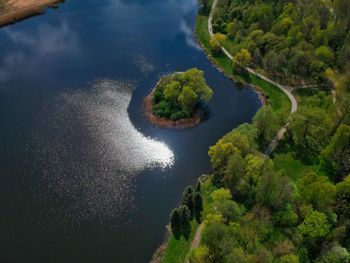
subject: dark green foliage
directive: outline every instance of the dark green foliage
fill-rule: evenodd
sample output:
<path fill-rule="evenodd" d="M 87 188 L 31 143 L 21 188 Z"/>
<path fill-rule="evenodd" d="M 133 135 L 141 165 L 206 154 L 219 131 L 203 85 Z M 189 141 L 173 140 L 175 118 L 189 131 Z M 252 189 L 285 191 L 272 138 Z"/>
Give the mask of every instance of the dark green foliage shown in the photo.
<path fill-rule="evenodd" d="M 343 222 L 350 219 L 350 174 L 349 176 L 345 178 L 343 182 L 338 183 L 336 186 L 336 190 L 335 205 L 334 209 L 337 214 L 340 221 Z"/>
<path fill-rule="evenodd" d="M 153 93 L 153 113 L 157 116 L 175 121 L 181 119 L 193 117 L 194 113 L 201 102 L 208 102 L 212 96 L 212 91 L 206 84 L 203 71 L 194 68 L 182 73 L 174 73 L 174 74 L 165 76 L 156 87 Z"/>
<path fill-rule="evenodd" d="M 192 186 L 187 186 L 183 193 L 182 200 L 180 207 L 175 209 L 171 213 L 171 226 L 172 232 L 175 238 L 179 240 L 182 235 L 187 239 L 189 238 L 191 231 L 191 222 L 194 218 L 199 224 L 201 221 L 201 212 L 203 209 L 203 201 L 200 190 L 200 182 L 196 186 L 196 192 Z"/>
<path fill-rule="evenodd" d="M 187 206 L 183 205 L 178 208 L 178 209 L 180 217 L 181 226 L 181 230 L 183 235 L 185 238 L 186 239 L 188 239 L 191 231 L 191 213 Z"/>
<path fill-rule="evenodd" d="M 193 219 L 194 211 L 194 194 L 193 187 L 191 186 L 187 186 L 189 187 L 186 187 L 183 193 L 182 200 L 182 205 L 187 206 L 190 212 L 190 216 L 191 220 Z"/>
<path fill-rule="evenodd" d="M 173 234 L 176 239 L 180 239 L 182 233 L 181 226 L 181 221 L 179 209 L 178 210 L 177 208 L 172 210 L 170 218 L 171 225 L 171 229 Z"/>
<path fill-rule="evenodd" d="M 201 223 L 201 212 L 203 209 L 203 199 L 200 192 L 195 192 L 194 199 L 194 216 L 195 220 L 199 223 Z"/>
<path fill-rule="evenodd" d="M 334 173 L 336 180 L 340 180 L 346 176 L 350 171 L 350 127 L 342 123 L 338 128 L 335 134 L 332 138 L 328 146 L 322 151 L 322 155 L 331 171 Z"/>

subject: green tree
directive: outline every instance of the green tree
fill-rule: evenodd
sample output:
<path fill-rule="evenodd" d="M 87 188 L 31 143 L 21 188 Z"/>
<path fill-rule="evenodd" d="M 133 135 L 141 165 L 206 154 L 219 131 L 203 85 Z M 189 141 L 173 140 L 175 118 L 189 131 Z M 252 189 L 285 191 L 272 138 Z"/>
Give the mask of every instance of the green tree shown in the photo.
<path fill-rule="evenodd" d="M 304 220 L 301 225 L 298 226 L 298 229 L 301 234 L 305 237 L 307 241 L 313 243 L 323 239 L 327 236 L 330 230 L 330 226 L 328 222 L 327 218 L 325 214 L 317 211 L 312 211 L 311 213 L 307 214 Z"/>
<path fill-rule="evenodd" d="M 334 209 L 339 218 L 339 219 L 342 223 L 350 218 L 350 175 L 349 175 L 341 182 L 336 185 L 336 191 L 335 204 Z"/>
<path fill-rule="evenodd" d="M 254 117 L 253 120 L 253 124 L 256 129 L 257 133 L 258 140 L 259 140 L 264 144 L 270 142 L 275 135 L 280 124 L 277 118 L 273 112 L 270 106 L 263 106 L 257 113 Z"/>
<path fill-rule="evenodd" d="M 202 196 L 200 192 L 195 192 L 194 199 L 194 216 L 197 222 L 200 223 L 201 223 L 201 213 L 203 209 L 203 200 Z"/>
<path fill-rule="evenodd" d="M 244 68 L 245 67 L 249 65 L 251 61 L 251 56 L 250 52 L 246 49 L 242 49 L 233 57 L 232 62 L 233 70 L 236 72 L 241 72 Z"/>
<path fill-rule="evenodd" d="M 179 240 L 181 236 L 182 232 L 181 227 L 181 220 L 180 216 L 179 209 L 178 210 L 177 208 L 172 210 L 170 218 L 171 225 L 171 229 L 174 236 L 177 240 Z"/>
<path fill-rule="evenodd" d="M 245 174 L 240 183 L 237 187 L 239 192 L 241 196 L 246 198 L 246 202 L 251 205 L 255 201 L 255 197 L 257 190 L 258 185 L 262 179 L 264 174 L 271 168 L 271 161 L 265 161 L 265 159 L 257 155 L 250 154 L 245 158 L 247 164 Z"/>
<path fill-rule="evenodd" d="M 213 54 L 216 54 L 220 52 L 221 50 L 222 43 L 225 41 L 226 37 L 225 35 L 218 33 L 212 36 L 210 40 L 210 47 Z"/>
<path fill-rule="evenodd" d="M 227 163 L 226 168 L 224 172 L 223 182 L 225 186 L 231 190 L 232 194 L 237 194 L 237 185 L 238 187 L 240 181 L 244 176 L 245 175 L 246 163 L 243 157 L 238 153 L 232 153 L 229 157 Z"/>
<path fill-rule="evenodd" d="M 223 262 L 225 256 L 231 252 L 232 247 L 234 243 L 234 240 L 231 235 L 229 228 L 221 222 L 215 221 L 213 222 L 207 222 L 203 230 L 202 235 L 202 243 L 209 248 L 210 253 L 212 262 Z"/>
<path fill-rule="evenodd" d="M 334 59 L 334 55 L 332 50 L 329 47 L 325 46 L 320 46 L 315 50 L 315 54 L 317 58 L 318 58 L 322 61 L 327 64 L 331 64 L 332 63 Z"/>
<path fill-rule="evenodd" d="M 327 144 L 329 140 L 329 136 L 334 125 L 333 121 L 330 116 L 327 115 L 324 110 L 317 108 L 304 108 L 295 113 L 291 116 L 290 123 L 288 127 L 288 134 L 292 141 L 296 147 L 298 154 L 306 160 L 313 159 Z"/>
<path fill-rule="evenodd" d="M 189 262 L 192 263 L 210 263 L 210 252 L 207 246 L 199 246 L 199 247 L 194 249 L 190 251 L 189 256 Z"/>
<path fill-rule="evenodd" d="M 181 92 L 181 84 L 177 81 L 171 81 L 170 83 L 166 85 L 164 91 L 164 95 L 166 99 L 172 101 L 176 101 Z"/>
<path fill-rule="evenodd" d="M 178 211 L 179 211 L 181 227 L 181 231 L 186 240 L 187 239 L 188 239 L 190 235 L 191 231 L 191 213 L 187 206 L 183 205 L 179 207 Z"/>
<path fill-rule="evenodd" d="M 336 174 L 336 179 L 338 180 L 342 178 L 347 174 L 350 173 L 350 127 L 344 124 L 341 124 L 332 138 L 328 146 L 323 150 L 321 154 L 331 170 L 333 172 Z"/>
<path fill-rule="evenodd" d="M 350 262 L 350 255 L 347 249 L 338 245 L 334 245 L 331 249 L 327 248 L 316 261 L 316 263 L 336 263 L 334 262 L 341 263 L 346 263 Z"/>
<path fill-rule="evenodd" d="M 201 106 L 201 102 L 206 103 L 212 98 L 213 92 L 206 84 L 204 76 L 204 72 L 195 68 L 193 68 L 183 72 L 164 76 L 157 85 L 153 93 L 153 107 L 152 109 L 154 114 L 160 117 L 170 119 L 174 121 L 185 118 L 192 117 L 195 113 L 196 109 Z"/>
<path fill-rule="evenodd" d="M 312 204 L 315 209 L 325 212 L 330 212 L 333 205 L 336 192 L 336 187 L 331 183 L 330 183 L 328 178 L 324 176 L 320 176 L 315 173 L 311 172 L 301 178 L 298 185 L 299 187 L 300 196 L 304 202 L 309 203 L 307 204 Z"/>
<path fill-rule="evenodd" d="M 194 213 L 194 194 L 193 187 L 191 186 L 187 186 L 189 187 L 186 187 L 183 193 L 182 198 L 182 205 L 187 206 L 188 210 L 189 209 L 191 217 L 191 219 L 193 219 Z"/>
<path fill-rule="evenodd" d="M 179 94 L 178 100 L 180 104 L 182 107 L 183 108 L 190 112 L 193 111 L 194 108 L 197 104 L 199 99 L 197 94 L 188 86 L 184 86 L 182 90 L 180 96 Z"/>

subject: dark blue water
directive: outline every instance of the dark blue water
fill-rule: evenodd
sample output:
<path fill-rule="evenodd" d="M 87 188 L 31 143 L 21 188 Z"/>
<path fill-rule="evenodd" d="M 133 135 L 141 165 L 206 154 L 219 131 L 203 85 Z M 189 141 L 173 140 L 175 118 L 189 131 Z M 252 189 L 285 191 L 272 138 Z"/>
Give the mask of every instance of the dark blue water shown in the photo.
<path fill-rule="evenodd" d="M 192 35 L 196 11 L 196 0 L 69 0 L 57 10 L 50 10 L 43 16 L 35 17 L 7 27 L 0 29 L 0 262 L 148 262 L 153 252 L 166 236 L 165 226 L 169 220 L 169 212 L 179 201 L 182 191 L 186 185 L 196 182 L 198 176 L 210 170 L 207 149 L 223 135 L 241 123 L 250 121 L 260 105 L 256 94 L 250 89 L 239 89 L 212 66 L 195 42 Z M 211 114 L 209 119 L 196 128 L 183 130 L 166 130 L 153 127 L 146 122 L 140 111 L 141 100 L 152 88 L 162 74 L 174 71 L 182 71 L 191 67 L 197 67 L 205 71 L 207 81 L 214 91 L 214 97 L 209 106 Z"/>

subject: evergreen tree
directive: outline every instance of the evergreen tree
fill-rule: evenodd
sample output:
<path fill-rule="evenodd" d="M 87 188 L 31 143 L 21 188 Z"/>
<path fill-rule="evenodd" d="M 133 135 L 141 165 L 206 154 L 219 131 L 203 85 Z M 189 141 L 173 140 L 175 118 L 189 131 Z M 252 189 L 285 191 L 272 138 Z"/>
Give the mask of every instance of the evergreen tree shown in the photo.
<path fill-rule="evenodd" d="M 193 201 L 194 197 L 193 199 L 194 194 L 193 187 L 191 186 L 187 186 L 183 193 L 182 200 L 182 205 L 187 206 L 190 212 L 190 217 L 192 221 L 193 218 L 193 211 L 194 213 Z"/>
<path fill-rule="evenodd" d="M 171 229 L 174 236 L 177 240 L 179 240 L 181 236 L 181 220 L 179 208 L 178 210 L 177 208 L 172 210 L 170 218 L 171 224 Z"/>
<path fill-rule="evenodd" d="M 181 227 L 181 231 L 186 240 L 187 238 L 188 240 L 191 230 L 191 215 L 190 211 L 186 205 L 181 205 L 183 206 L 180 206 L 178 210 L 179 210 Z"/>
<path fill-rule="evenodd" d="M 195 220 L 199 223 L 201 223 L 201 212 L 203 208 L 203 199 L 200 192 L 196 192 L 194 196 L 194 216 Z"/>

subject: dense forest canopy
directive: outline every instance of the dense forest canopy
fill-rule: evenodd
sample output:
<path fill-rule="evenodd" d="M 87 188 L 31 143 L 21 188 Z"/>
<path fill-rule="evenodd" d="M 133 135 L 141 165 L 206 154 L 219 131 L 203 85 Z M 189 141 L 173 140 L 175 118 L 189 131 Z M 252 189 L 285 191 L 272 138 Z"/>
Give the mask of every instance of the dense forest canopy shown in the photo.
<path fill-rule="evenodd" d="M 213 22 L 214 32 L 225 34 L 228 38 L 228 42 L 233 42 L 234 45 L 229 45 L 234 54 L 243 49 L 250 51 L 252 62 L 255 66 L 263 69 L 275 77 L 282 79 L 287 77 L 310 82 L 318 81 L 325 78 L 325 71 L 330 68 L 341 73 L 346 71 L 350 58 L 350 0 L 303 0 L 299 1 L 287 0 L 282 1 L 270 0 L 220 0 L 216 9 Z"/>
<path fill-rule="evenodd" d="M 251 124 L 243 124 L 226 135 L 208 150 L 213 170 L 201 187 L 212 190 L 206 192 L 203 204 L 202 220 L 204 226 L 199 247 L 191 250 L 188 257 L 190 263 L 310 263 L 350 263 L 350 38 L 350 0 L 303 0 L 297 1 L 283 0 L 218 0 L 213 20 L 213 28 L 216 34 L 208 40 L 211 54 L 221 60 L 221 46 L 225 47 L 233 56 L 232 66 L 235 73 L 241 73 L 248 65 L 282 83 L 319 83 L 316 87 L 297 90 L 293 93 L 299 103 L 298 110 L 286 119 L 283 105 L 265 105 L 258 111 Z M 268 156 L 263 152 L 283 125 L 286 129 L 285 136 L 272 156 Z M 210 1 L 202 0 L 205 17 L 209 13 Z"/>

